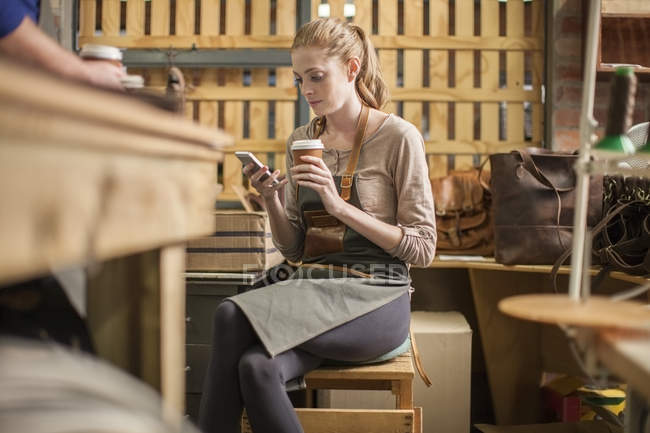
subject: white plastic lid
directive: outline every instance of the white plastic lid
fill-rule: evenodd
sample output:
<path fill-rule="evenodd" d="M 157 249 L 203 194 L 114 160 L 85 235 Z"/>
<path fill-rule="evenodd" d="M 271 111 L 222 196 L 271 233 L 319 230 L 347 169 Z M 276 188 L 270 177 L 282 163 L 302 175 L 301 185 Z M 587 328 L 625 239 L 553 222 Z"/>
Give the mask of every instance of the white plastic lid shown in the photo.
<path fill-rule="evenodd" d="M 126 88 L 133 89 L 140 88 L 144 87 L 144 79 L 142 76 L 138 75 L 127 75 L 121 79 L 121 81 L 122 85 Z"/>
<path fill-rule="evenodd" d="M 320 149 L 324 149 L 324 145 L 320 139 L 308 139 L 306 140 L 297 140 L 292 143 L 291 150 L 299 150 Z"/>
<path fill-rule="evenodd" d="M 115 60 L 122 61 L 123 55 L 119 48 L 111 46 L 103 45 L 89 44 L 85 44 L 82 48 L 80 54 L 81 58 L 90 58 L 111 60 Z"/>

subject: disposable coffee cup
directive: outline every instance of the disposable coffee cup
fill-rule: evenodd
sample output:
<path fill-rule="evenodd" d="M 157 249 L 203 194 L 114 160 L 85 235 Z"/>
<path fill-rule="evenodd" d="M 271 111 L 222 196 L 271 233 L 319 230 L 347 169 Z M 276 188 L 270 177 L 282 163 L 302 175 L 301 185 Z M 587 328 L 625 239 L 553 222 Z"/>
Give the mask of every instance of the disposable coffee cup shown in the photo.
<path fill-rule="evenodd" d="M 82 48 L 79 55 L 85 60 L 100 61 L 104 61 L 112 63 L 122 68 L 122 61 L 123 55 L 119 48 L 105 45 L 85 44 Z"/>
<path fill-rule="evenodd" d="M 320 139 L 309 139 L 307 140 L 298 140 L 293 142 L 291 148 L 293 156 L 294 161 L 294 165 L 302 164 L 307 162 L 302 160 L 301 157 L 307 155 L 323 159 L 322 157 L 324 146 Z"/>

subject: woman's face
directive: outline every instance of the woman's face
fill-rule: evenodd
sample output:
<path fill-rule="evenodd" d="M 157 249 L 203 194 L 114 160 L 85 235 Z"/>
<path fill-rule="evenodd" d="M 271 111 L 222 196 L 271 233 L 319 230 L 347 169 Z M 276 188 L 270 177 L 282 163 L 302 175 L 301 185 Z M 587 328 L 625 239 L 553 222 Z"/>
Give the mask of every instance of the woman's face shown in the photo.
<path fill-rule="evenodd" d="M 356 97 L 353 73 L 339 58 L 327 56 L 325 48 L 308 48 L 302 47 L 293 50 L 291 55 L 295 80 L 299 84 L 301 92 L 308 102 L 316 115 L 321 116 L 335 112 L 351 99 Z"/>

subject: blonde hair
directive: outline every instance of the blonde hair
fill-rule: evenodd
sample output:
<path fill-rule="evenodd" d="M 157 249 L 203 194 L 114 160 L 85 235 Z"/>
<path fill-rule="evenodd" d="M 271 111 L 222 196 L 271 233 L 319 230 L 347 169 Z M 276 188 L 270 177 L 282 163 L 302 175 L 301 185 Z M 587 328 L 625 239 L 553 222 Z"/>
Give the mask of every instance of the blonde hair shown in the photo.
<path fill-rule="evenodd" d="M 297 32 L 292 45 L 291 50 L 303 47 L 321 47 L 326 49 L 328 55 L 339 57 L 345 65 L 352 58 L 356 56 L 360 59 L 361 67 L 355 81 L 356 91 L 362 102 L 373 108 L 380 109 L 389 101 L 389 91 L 382 76 L 377 56 L 372 43 L 362 28 L 354 24 L 347 23 L 337 18 L 319 18 L 301 26 Z"/>

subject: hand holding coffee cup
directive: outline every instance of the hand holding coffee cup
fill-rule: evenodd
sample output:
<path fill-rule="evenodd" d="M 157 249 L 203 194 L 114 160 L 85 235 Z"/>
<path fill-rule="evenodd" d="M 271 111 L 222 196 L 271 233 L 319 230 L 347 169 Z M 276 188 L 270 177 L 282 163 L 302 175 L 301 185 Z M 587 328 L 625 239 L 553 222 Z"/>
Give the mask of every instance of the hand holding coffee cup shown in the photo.
<path fill-rule="evenodd" d="M 294 166 L 296 165 L 308 163 L 300 158 L 303 156 L 311 156 L 322 159 L 323 152 L 324 146 L 320 139 L 307 139 L 305 140 L 297 140 L 292 143 L 291 149 L 293 156 Z"/>
<path fill-rule="evenodd" d="M 79 54 L 82 59 L 85 73 L 87 81 L 98 86 L 119 89 L 124 89 L 124 83 L 122 82 L 126 75 L 125 69 L 122 64 L 122 51 L 116 47 L 101 45 L 89 44 L 85 44 L 82 48 Z"/>

